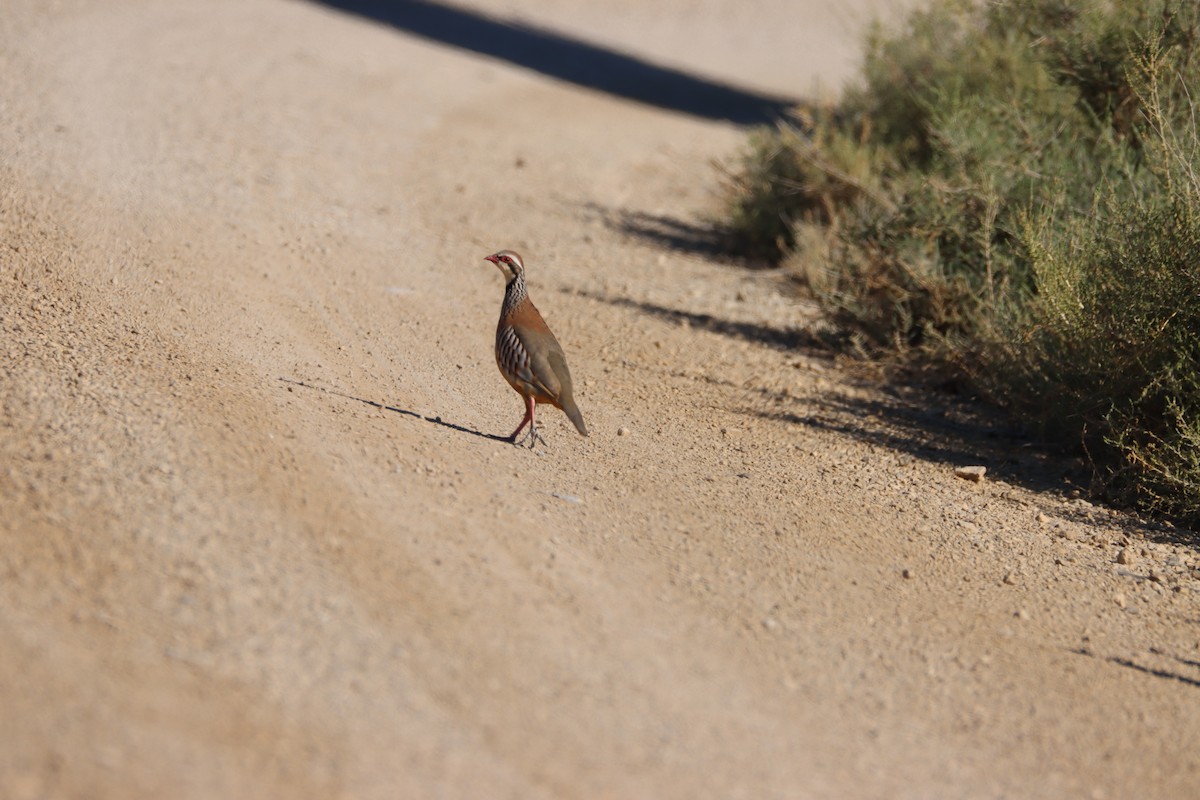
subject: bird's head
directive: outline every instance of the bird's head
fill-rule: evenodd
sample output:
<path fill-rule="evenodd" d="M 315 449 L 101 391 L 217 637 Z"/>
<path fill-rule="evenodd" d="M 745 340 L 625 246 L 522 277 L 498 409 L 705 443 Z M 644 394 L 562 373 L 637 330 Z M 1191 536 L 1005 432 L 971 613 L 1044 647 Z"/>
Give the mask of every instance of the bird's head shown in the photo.
<path fill-rule="evenodd" d="M 503 250 L 486 257 L 485 259 L 495 264 L 505 276 L 506 284 L 518 278 L 523 278 L 524 272 L 524 266 L 520 255 L 513 250 Z"/>

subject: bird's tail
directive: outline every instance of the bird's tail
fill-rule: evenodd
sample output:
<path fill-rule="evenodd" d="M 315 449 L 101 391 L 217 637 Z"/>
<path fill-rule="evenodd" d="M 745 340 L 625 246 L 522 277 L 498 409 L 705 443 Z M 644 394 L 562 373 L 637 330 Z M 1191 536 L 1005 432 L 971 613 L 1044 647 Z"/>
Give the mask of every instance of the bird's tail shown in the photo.
<path fill-rule="evenodd" d="M 581 435 L 588 436 L 588 431 L 581 414 L 571 395 L 560 397 L 560 407 L 576 427 Z"/>

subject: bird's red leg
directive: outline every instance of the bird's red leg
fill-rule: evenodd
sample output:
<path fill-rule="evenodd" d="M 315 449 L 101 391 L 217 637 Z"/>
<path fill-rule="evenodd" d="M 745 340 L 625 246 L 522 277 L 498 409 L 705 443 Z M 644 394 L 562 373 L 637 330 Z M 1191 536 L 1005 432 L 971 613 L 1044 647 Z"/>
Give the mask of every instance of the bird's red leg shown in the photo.
<path fill-rule="evenodd" d="M 530 413 L 530 427 L 528 436 L 530 439 L 530 449 L 534 448 L 540 441 L 543 445 L 547 444 L 537 428 L 535 411 L 536 407 L 536 400 L 530 398 L 529 415 Z"/>
<path fill-rule="evenodd" d="M 526 410 L 525 415 L 517 428 L 509 437 L 510 442 L 516 443 L 518 434 L 524 429 L 527 424 L 532 424 L 534 419 L 534 410 L 535 402 L 532 397 L 522 395 L 525 402 Z"/>
<path fill-rule="evenodd" d="M 522 444 L 527 440 L 529 440 L 531 450 L 539 441 L 544 445 L 545 441 L 538 430 L 536 423 L 536 400 L 532 397 L 526 397 L 526 404 L 527 408 L 526 419 L 522 421 L 521 425 L 513 434 L 512 439 L 516 444 L 516 436 L 524 426 L 527 419 L 529 426 L 529 430 L 525 437 L 522 438 L 519 443 Z"/>

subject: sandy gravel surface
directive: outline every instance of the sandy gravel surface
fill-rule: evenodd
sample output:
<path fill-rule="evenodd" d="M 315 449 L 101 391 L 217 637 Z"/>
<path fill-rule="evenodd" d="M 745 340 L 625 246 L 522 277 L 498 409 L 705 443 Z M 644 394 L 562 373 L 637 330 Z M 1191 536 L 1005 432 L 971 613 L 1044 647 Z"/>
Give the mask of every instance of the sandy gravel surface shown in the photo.
<path fill-rule="evenodd" d="M 727 120 L 634 102 L 519 63 L 301 0 L 8 0 L 0 17 L 0 797 L 11 798 L 521 798 L 1190 797 L 1200 785 L 1200 562 L 1194 534 L 1136 522 L 1069 496 L 1074 466 L 1029 446 L 966 404 L 864 380 L 806 344 L 814 310 L 780 291 L 779 278 L 714 261 L 693 225 L 714 207 L 712 160 L 732 157 L 745 132 Z M 459 8 L 541 28 L 638 61 L 773 96 L 835 86 L 852 68 L 860 23 L 885 4 L 784 1 L 480 0 Z M 502 279 L 481 257 L 505 246 L 525 253 L 532 295 L 566 348 L 591 436 L 583 439 L 554 408 L 543 415 L 548 446 L 531 453 L 496 440 L 519 421 L 522 404 L 497 374 L 491 350 Z M 982 483 L 954 477 L 957 466 L 987 465 Z"/>

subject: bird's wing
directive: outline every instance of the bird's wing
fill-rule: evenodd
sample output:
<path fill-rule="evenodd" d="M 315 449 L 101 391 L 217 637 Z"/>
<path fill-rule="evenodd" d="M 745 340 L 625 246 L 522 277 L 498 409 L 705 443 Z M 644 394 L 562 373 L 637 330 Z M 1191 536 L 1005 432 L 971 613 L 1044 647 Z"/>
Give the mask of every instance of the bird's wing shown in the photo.
<path fill-rule="evenodd" d="M 530 379 L 529 383 L 548 398 L 557 399 L 562 391 L 562 381 L 554 366 L 556 362 L 560 362 L 565 366 L 565 359 L 561 347 L 549 329 L 539 330 L 526 328 L 517 331 L 518 338 L 529 356 Z"/>

